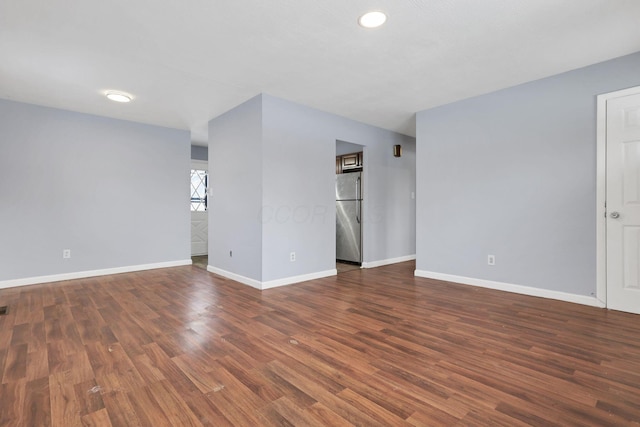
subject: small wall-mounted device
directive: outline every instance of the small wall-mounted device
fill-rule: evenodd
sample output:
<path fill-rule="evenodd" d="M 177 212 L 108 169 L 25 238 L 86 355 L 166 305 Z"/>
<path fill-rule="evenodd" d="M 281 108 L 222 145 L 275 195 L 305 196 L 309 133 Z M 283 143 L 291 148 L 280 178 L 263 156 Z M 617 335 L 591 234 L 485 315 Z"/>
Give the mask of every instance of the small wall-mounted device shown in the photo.
<path fill-rule="evenodd" d="M 401 157 L 402 153 L 402 149 L 401 145 L 394 145 L 393 148 L 393 153 L 394 157 Z"/>

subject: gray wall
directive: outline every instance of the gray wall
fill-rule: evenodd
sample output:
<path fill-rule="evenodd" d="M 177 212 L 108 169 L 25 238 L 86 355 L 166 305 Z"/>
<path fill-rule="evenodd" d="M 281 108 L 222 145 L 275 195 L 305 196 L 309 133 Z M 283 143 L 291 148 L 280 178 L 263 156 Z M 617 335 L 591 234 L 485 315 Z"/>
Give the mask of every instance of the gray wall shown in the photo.
<path fill-rule="evenodd" d="M 640 54 L 635 54 L 552 77 L 422 112 L 417 114 L 417 178 L 418 182 L 417 229 L 417 269 L 427 271 L 495 281 L 584 295 L 595 295 L 596 280 L 596 95 L 634 86 L 640 85 Z M 487 266 L 487 254 L 496 255 L 496 266 Z"/>
<path fill-rule="evenodd" d="M 263 95 L 264 127 L 264 145 L 263 204 L 265 214 L 263 224 L 263 281 L 335 269 L 335 240 L 331 238 L 335 233 L 335 137 L 330 137 L 330 129 L 321 129 L 317 121 L 320 116 L 313 110 L 271 96 Z M 289 253 L 296 251 L 296 262 L 290 262 Z"/>
<path fill-rule="evenodd" d="M 190 254 L 189 176 L 189 132 L 145 125 L 8 101 L 0 99 L 0 281 L 6 280 L 162 262 L 189 260 Z M 67 248 L 72 250 L 72 258 L 63 260 L 62 251 Z"/>
<path fill-rule="evenodd" d="M 191 145 L 191 159 L 193 160 L 208 161 L 208 147 L 199 146 L 195 145 Z"/>
<path fill-rule="evenodd" d="M 336 156 L 340 156 L 345 154 L 349 154 L 362 151 L 363 147 L 356 144 L 349 143 L 344 141 L 336 141 Z"/>
<path fill-rule="evenodd" d="M 370 262 L 415 255 L 415 201 L 410 197 L 415 188 L 415 139 L 266 95 L 262 95 L 211 121 L 209 132 L 210 161 L 214 175 L 212 179 L 214 192 L 212 199 L 215 205 L 249 191 L 247 214 L 227 216 L 226 231 L 212 229 L 210 233 L 210 254 L 217 249 L 221 238 L 227 253 L 215 258 L 213 266 L 263 282 L 335 269 L 335 160 L 337 140 L 363 145 L 365 158 L 364 193 L 364 261 Z M 240 232 L 240 239 L 258 244 L 260 229 L 262 238 L 260 259 L 252 252 L 248 259 L 254 265 L 249 275 L 246 267 L 229 263 L 227 246 L 239 238 L 232 236 Z M 246 155 L 252 155 L 249 163 L 235 165 L 228 159 L 239 158 L 241 147 L 247 147 Z M 403 144 L 403 158 L 394 158 L 391 151 L 394 144 Z M 218 199 L 217 186 L 226 187 L 228 192 L 224 199 Z M 261 199 L 262 215 L 256 215 L 255 199 Z M 289 253 L 296 251 L 297 262 L 289 262 Z M 219 224 L 214 211 L 209 224 Z M 262 274 L 256 272 L 261 260 Z M 238 179 L 237 174 L 242 174 L 244 181 Z"/>
<path fill-rule="evenodd" d="M 210 178 L 209 229 L 209 265 L 256 280 L 260 281 L 262 276 L 262 229 L 261 218 L 262 196 L 262 98 L 258 96 L 209 122 L 209 174 Z M 228 254 L 233 250 L 233 258 Z"/>

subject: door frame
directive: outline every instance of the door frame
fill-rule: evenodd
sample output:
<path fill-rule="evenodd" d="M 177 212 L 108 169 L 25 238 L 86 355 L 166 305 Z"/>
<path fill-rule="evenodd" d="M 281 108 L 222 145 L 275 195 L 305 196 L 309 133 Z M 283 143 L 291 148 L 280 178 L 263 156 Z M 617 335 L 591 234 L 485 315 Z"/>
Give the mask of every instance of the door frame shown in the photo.
<path fill-rule="evenodd" d="M 208 162 L 209 161 L 192 159 L 191 162 L 191 169 L 206 169 L 208 172 Z"/>
<path fill-rule="evenodd" d="M 640 94 L 640 86 L 634 87 L 598 95 L 597 98 L 597 131 L 596 142 L 597 154 L 596 175 L 597 179 L 596 196 L 596 253 L 597 257 L 596 264 L 596 301 L 603 307 L 607 307 L 607 253 L 606 248 L 607 244 L 606 223 L 606 157 L 607 129 L 607 102 L 612 99 L 631 95 Z"/>

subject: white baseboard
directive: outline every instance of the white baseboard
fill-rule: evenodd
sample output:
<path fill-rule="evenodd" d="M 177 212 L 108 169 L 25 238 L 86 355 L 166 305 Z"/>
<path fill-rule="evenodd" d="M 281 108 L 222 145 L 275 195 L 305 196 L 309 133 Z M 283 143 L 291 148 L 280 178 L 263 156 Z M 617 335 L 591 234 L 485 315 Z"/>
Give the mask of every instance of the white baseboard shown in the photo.
<path fill-rule="evenodd" d="M 268 289 L 316 279 L 332 276 L 337 274 L 337 270 L 333 269 L 314 273 L 290 277 L 263 282 L 240 275 L 209 265 L 207 267 L 208 271 L 260 290 L 264 290 Z"/>
<path fill-rule="evenodd" d="M 393 258 L 381 260 L 369 262 L 362 262 L 362 268 L 373 268 L 382 266 L 392 264 L 409 261 L 416 259 L 416 255 L 415 254 L 411 255 Z"/>
<path fill-rule="evenodd" d="M 262 289 L 268 289 L 276 287 L 283 286 L 306 281 L 318 279 L 331 276 L 335 276 L 337 273 L 337 269 L 331 269 L 324 271 L 302 275 L 295 276 L 263 282 L 262 285 Z"/>
<path fill-rule="evenodd" d="M 77 272 L 67 273 L 10 280 L 4 281 L 0 281 L 0 289 L 21 286 L 62 281 L 101 276 L 148 270 L 188 265 L 192 264 L 191 258 L 186 260 L 182 260 L 148 264 L 136 265 L 112 268 Z"/>
<path fill-rule="evenodd" d="M 207 267 L 207 271 L 217 274 L 224 277 L 235 281 L 252 287 L 258 289 L 262 289 L 262 282 L 240 275 L 209 265 Z"/>
<path fill-rule="evenodd" d="M 466 277 L 420 270 L 415 270 L 414 274 L 415 276 L 475 286 L 527 295 L 546 298 L 568 302 L 603 308 L 606 306 L 603 303 L 594 297 L 574 294 L 526 286 Z"/>

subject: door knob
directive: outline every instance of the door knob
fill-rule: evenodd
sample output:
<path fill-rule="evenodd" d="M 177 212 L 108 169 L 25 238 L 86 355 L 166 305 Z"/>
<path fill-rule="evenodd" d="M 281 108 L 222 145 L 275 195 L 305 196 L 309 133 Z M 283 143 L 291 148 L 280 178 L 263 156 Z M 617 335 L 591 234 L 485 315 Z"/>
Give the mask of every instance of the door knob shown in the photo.
<path fill-rule="evenodd" d="M 610 217 L 614 219 L 616 219 L 620 217 L 620 216 L 619 212 L 613 211 L 615 212 L 611 212 Z"/>

